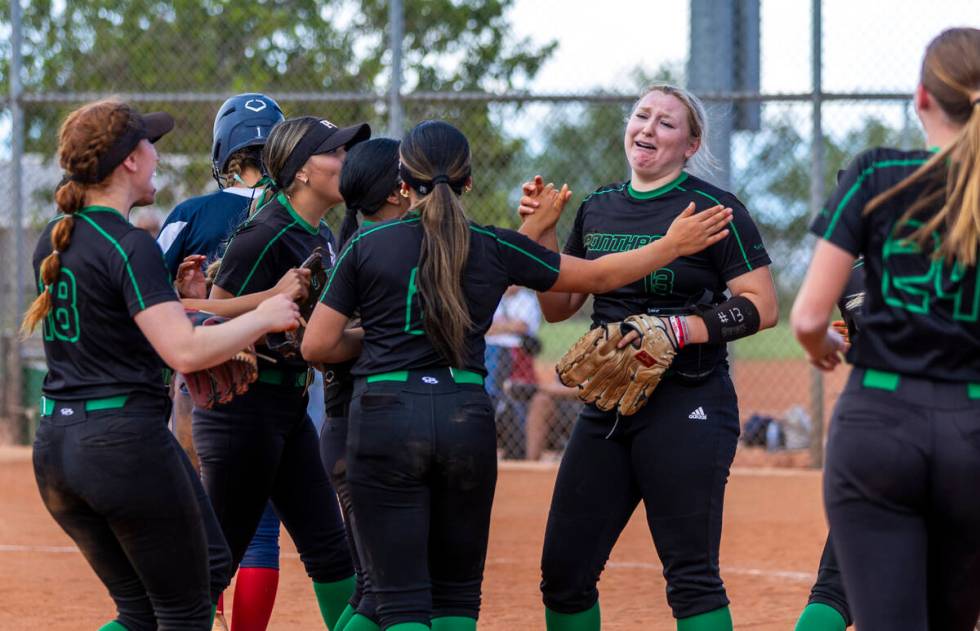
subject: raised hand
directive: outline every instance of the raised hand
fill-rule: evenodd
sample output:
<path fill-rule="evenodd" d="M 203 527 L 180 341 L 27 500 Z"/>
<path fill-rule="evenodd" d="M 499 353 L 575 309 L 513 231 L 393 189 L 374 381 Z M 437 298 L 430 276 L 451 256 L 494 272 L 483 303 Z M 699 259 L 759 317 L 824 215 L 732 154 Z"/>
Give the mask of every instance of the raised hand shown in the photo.
<path fill-rule="evenodd" d="M 732 209 L 718 205 L 695 214 L 695 205 L 692 201 L 673 221 L 663 239 L 668 241 L 677 256 L 685 256 L 699 252 L 728 236 L 729 232 L 726 226 L 732 219 Z"/>
<path fill-rule="evenodd" d="M 174 283 L 175 288 L 181 298 L 202 299 L 207 299 L 207 282 L 203 267 L 206 257 L 202 255 L 193 254 L 186 257 L 179 265 Z"/>
<path fill-rule="evenodd" d="M 533 215 L 540 206 L 539 198 L 545 187 L 543 179 L 540 175 L 536 175 L 533 180 L 522 184 L 522 196 L 518 210 L 519 214 L 522 218 Z"/>
<path fill-rule="evenodd" d="M 284 295 L 292 300 L 296 302 L 302 302 L 307 298 L 309 290 L 310 280 L 310 270 L 302 268 L 292 268 L 287 271 L 277 283 L 273 289 L 276 294 Z"/>
<path fill-rule="evenodd" d="M 525 183 L 522 187 L 522 192 L 531 192 L 530 196 L 522 197 L 522 205 L 519 211 L 522 217 L 522 227 L 525 234 L 539 236 L 554 228 L 571 196 L 567 184 L 562 185 L 561 190 L 556 190 L 555 185 L 551 183 L 544 185 L 539 175 L 533 182 Z"/>

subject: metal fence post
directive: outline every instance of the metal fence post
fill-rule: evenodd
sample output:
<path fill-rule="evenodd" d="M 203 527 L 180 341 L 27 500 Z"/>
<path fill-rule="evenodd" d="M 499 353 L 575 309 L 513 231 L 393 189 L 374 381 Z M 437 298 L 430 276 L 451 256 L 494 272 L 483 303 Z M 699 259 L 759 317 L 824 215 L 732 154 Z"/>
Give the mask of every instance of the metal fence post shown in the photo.
<path fill-rule="evenodd" d="M 822 127 L 822 0 L 812 0 L 811 58 L 812 100 L 811 164 L 810 175 L 810 216 L 816 216 L 825 200 L 824 177 L 825 172 Z M 810 449 L 811 465 L 815 468 L 822 468 L 824 444 L 824 382 L 822 372 L 811 366 L 811 403 L 812 433 Z"/>
<path fill-rule="evenodd" d="M 404 37 L 404 12 L 402 0 L 389 0 L 389 35 L 391 50 L 391 77 L 389 89 L 389 135 L 400 139 L 403 133 L 402 86 L 402 52 Z"/>
<path fill-rule="evenodd" d="M 12 0 L 10 4 L 11 32 L 11 49 L 9 83 L 9 99 L 11 111 L 11 195 L 12 211 L 9 235 L 14 241 L 14 279 L 11 289 L 15 295 L 9 303 L 11 310 L 8 333 L 10 337 L 9 350 L 7 357 L 4 414 L 10 424 L 9 428 L 14 438 L 19 438 L 22 431 L 22 351 L 20 339 L 17 333 L 17 323 L 24 311 L 24 280 L 25 255 L 23 225 L 22 161 L 24 148 L 24 119 L 21 100 L 22 92 L 21 78 L 22 58 L 22 8 L 19 0 Z"/>

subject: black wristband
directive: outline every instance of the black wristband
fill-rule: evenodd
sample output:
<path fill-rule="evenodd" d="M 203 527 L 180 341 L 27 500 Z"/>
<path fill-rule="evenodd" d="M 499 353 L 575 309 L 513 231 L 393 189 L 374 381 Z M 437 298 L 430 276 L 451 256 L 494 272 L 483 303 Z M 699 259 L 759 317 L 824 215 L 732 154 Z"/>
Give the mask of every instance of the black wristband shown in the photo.
<path fill-rule="evenodd" d="M 718 344 L 733 341 L 756 333 L 760 326 L 760 315 L 754 304 L 748 299 L 742 296 L 735 296 L 725 302 L 710 308 L 701 310 L 699 314 L 702 318 L 707 329 L 709 344 Z"/>

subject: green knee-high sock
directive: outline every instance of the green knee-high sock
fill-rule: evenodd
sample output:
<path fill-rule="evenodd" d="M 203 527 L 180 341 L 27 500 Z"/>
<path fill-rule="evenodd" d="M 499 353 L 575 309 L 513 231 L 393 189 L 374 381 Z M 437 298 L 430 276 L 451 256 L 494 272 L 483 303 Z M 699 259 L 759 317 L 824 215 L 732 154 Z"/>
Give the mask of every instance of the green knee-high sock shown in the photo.
<path fill-rule="evenodd" d="M 546 627 L 548 631 L 599 631 L 601 627 L 601 618 L 598 600 L 591 608 L 585 611 L 573 614 L 565 614 L 559 613 L 547 608 L 545 609 Z"/>
<path fill-rule="evenodd" d="M 217 604 L 213 604 L 211 605 L 210 614 L 210 625 L 213 627 L 216 615 L 217 608 Z"/>
<path fill-rule="evenodd" d="M 335 631 L 335 625 L 344 609 L 349 604 L 349 600 L 354 590 L 355 578 L 353 575 L 345 579 L 329 583 L 312 582 L 322 618 L 329 631 Z"/>
<path fill-rule="evenodd" d="M 733 625 L 729 609 L 727 606 L 712 611 L 677 620 L 677 631 L 732 631 Z"/>
<path fill-rule="evenodd" d="M 341 614 L 336 623 L 333 631 L 344 631 L 344 630 L 356 612 L 353 606 L 348 601 L 348 603 Z"/>
<path fill-rule="evenodd" d="M 842 615 L 834 608 L 825 604 L 819 603 L 811 603 L 806 606 L 801 615 L 795 627 L 795 631 L 845 631 L 846 627 L 846 621 Z"/>
<path fill-rule="evenodd" d="M 413 622 L 408 623 L 403 623 L 397 624 L 388 628 L 387 631 L 430 631 L 430 626 L 421 623 Z"/>
<path fill-rule="evenodd" d="M 473 618 L 457 616 L 446 616 L 432 619 L 432 631 L 476 631 L 477 625 L 477 620 Z"/>
<path fill-rule="evenodd" d="M 367 617 L 356 612 L 342 631 L 380 631 L 380 626 Z"/>
<path fill-rule="evenodd" d="M 128 631 L 126 627 L 117 621 L 113 620 L 100 627 L 98 631 Z"/>

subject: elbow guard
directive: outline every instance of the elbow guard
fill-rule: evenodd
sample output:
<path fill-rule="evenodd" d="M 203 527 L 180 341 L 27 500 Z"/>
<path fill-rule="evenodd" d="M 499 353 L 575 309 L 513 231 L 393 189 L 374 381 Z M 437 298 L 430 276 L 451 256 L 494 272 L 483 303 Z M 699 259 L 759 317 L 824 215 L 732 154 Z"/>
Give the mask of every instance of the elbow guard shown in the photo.
<path fill-rule="evenodd" d="M 742 296 L 735 296 L 724 302 L 712 307 L 698 309 L 698 314 L 704 321 L 708 334 L 708 344 L 714 344 L 727 343 L 756 333 L 760 327 L 760 314 L 751 300 Z"/>

